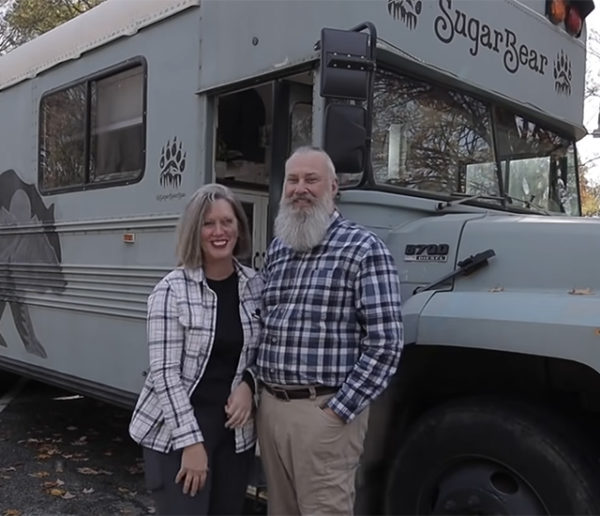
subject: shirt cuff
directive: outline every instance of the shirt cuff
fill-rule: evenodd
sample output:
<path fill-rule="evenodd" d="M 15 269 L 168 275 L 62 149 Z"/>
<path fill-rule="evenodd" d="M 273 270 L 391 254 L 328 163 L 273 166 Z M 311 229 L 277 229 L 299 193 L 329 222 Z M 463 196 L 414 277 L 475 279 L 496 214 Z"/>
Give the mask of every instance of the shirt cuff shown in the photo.
<path fill-rule="evenodd" d="M 242 381 L 248 384 L 249 388 L 251 389 L 252 395 L 255 395 L 257 388 L 256 390 L 256 385 L 255 380 L 253 376 L 248 369 L 243 372 L 242 379 Z"/>
<path fill-rule="evenodd" d="M 203 434 L 198 426 L 190 424 L 175 429 L 172 434 L 172 446 L 175 451 L 200 442 L 204 442 Z"/>

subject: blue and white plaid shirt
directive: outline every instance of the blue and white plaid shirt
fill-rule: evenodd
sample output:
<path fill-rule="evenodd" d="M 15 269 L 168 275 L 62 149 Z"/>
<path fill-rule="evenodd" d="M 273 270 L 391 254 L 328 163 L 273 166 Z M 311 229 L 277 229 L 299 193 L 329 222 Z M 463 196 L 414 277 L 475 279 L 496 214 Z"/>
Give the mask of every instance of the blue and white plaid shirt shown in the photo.
<path fill-rule="evenodd" d="M 345 420 L 350 421 L 384 390 L 397 367 L 403 343 L 403 331 L 400 307 L 400 291 L 397 270 L 390 252 L 377 236 L 335 212 L 323 242 L 308 252 L 297 252 L 275 238 L 269 248 L 263 273 L 265 284 L 262 313 L 264 328 L 253 373 L 264 383 L 286 385 L 320 385 L 340 388 L 327 405 Z"/>
<path fill-rule="evenodd" d="M 142 446 L 162 452 L 178 449 L 203 441 L 201 425 L 196 419 L 191 401 L 191 395 L 203 375 L 211 353 L 216 329 L 217 296 L 208 286 L 202 269 L 186 269 L 181 267 L 172 271 L 157 284 L 148 300 L 147 328 L 150 364 L 149 372 L 135 408 L 129 428 L 130 436 Z M 259 309 L 262 289 L 262 280 L 256 272 L 235 262 L 235 267 L 238 277 L 240 312 L 244 341 L 235 377 L 231 385 L 232 390 L 241 382 L 243 372 L 250 364 L 254 363 L 260 328 L 256 314 Z M 254 422 L 252 418 L 243 427 L 235 429 L 236 452 L 241 452 L 250 448 L 256 441 Z"/>

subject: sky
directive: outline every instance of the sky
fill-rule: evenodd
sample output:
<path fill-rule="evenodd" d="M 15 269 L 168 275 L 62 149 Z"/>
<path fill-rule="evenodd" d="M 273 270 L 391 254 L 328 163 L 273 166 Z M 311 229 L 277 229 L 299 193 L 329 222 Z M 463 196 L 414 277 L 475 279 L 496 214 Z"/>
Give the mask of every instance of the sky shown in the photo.
<path fill-rule="evenodd" d="M 588 176 L 591 181 L 596 184 L 600 184 L 600 138 L 595 138 L 590 134 L 577 143 L 581 163 L 589 162 L 589 167 L 590 171 Z M 598 128 L 598 118 L 600 106 L 600 98 L 587 99 L 584 109 L 584 123 L 589 133 Z M 595 80 L 600 84 L 600 43 L 596 43 L 588 46 L 587 64 L 587 71 L 595 75 Z M 600 34 L 600 1 L 596 0 L 596 9 L 586 18 L 588 34 L 593 30 Z"/>

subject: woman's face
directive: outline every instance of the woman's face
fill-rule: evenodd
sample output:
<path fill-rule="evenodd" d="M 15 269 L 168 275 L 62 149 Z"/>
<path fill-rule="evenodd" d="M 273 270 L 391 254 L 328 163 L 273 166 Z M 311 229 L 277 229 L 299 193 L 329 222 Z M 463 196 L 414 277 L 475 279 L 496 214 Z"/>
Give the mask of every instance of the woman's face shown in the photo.
<path fill-rule="evenodd" d="M 215 263 L 220 261 L 231 260 L 233 256 L 233 251 L 237 242 L 238 236 L 238 223 L 233 209 L 231 205 L 227 200 L 221 199 L 217 199 L 209 205 L 202 224 L 201 235 L 201 245 L 204 263 Z"/>

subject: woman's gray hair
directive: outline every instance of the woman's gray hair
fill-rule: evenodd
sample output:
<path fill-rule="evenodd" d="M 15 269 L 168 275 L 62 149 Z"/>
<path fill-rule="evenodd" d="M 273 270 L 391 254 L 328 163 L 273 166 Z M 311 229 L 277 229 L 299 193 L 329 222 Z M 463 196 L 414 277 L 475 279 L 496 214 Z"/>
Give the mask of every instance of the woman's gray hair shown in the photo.
<path fill-rule="evenodd" d="M 251 250 L 251 244 L 248 220 L 240 202 L 234 195 L 230 189 L 220 184 L 213 183 L 202 186 L 194 193 L 186 206 L 178 224 L 176 252 L 178 266 L 183 266 L 187 268 L 197 268 L 202 266 L 201 232 L 206 213 L 210 205 L 216 200 L 223 199 L 230 203 L 238 223 L 238 239 L 233 251 L 234 256 L 241 258 L 247 257 Z"/>

